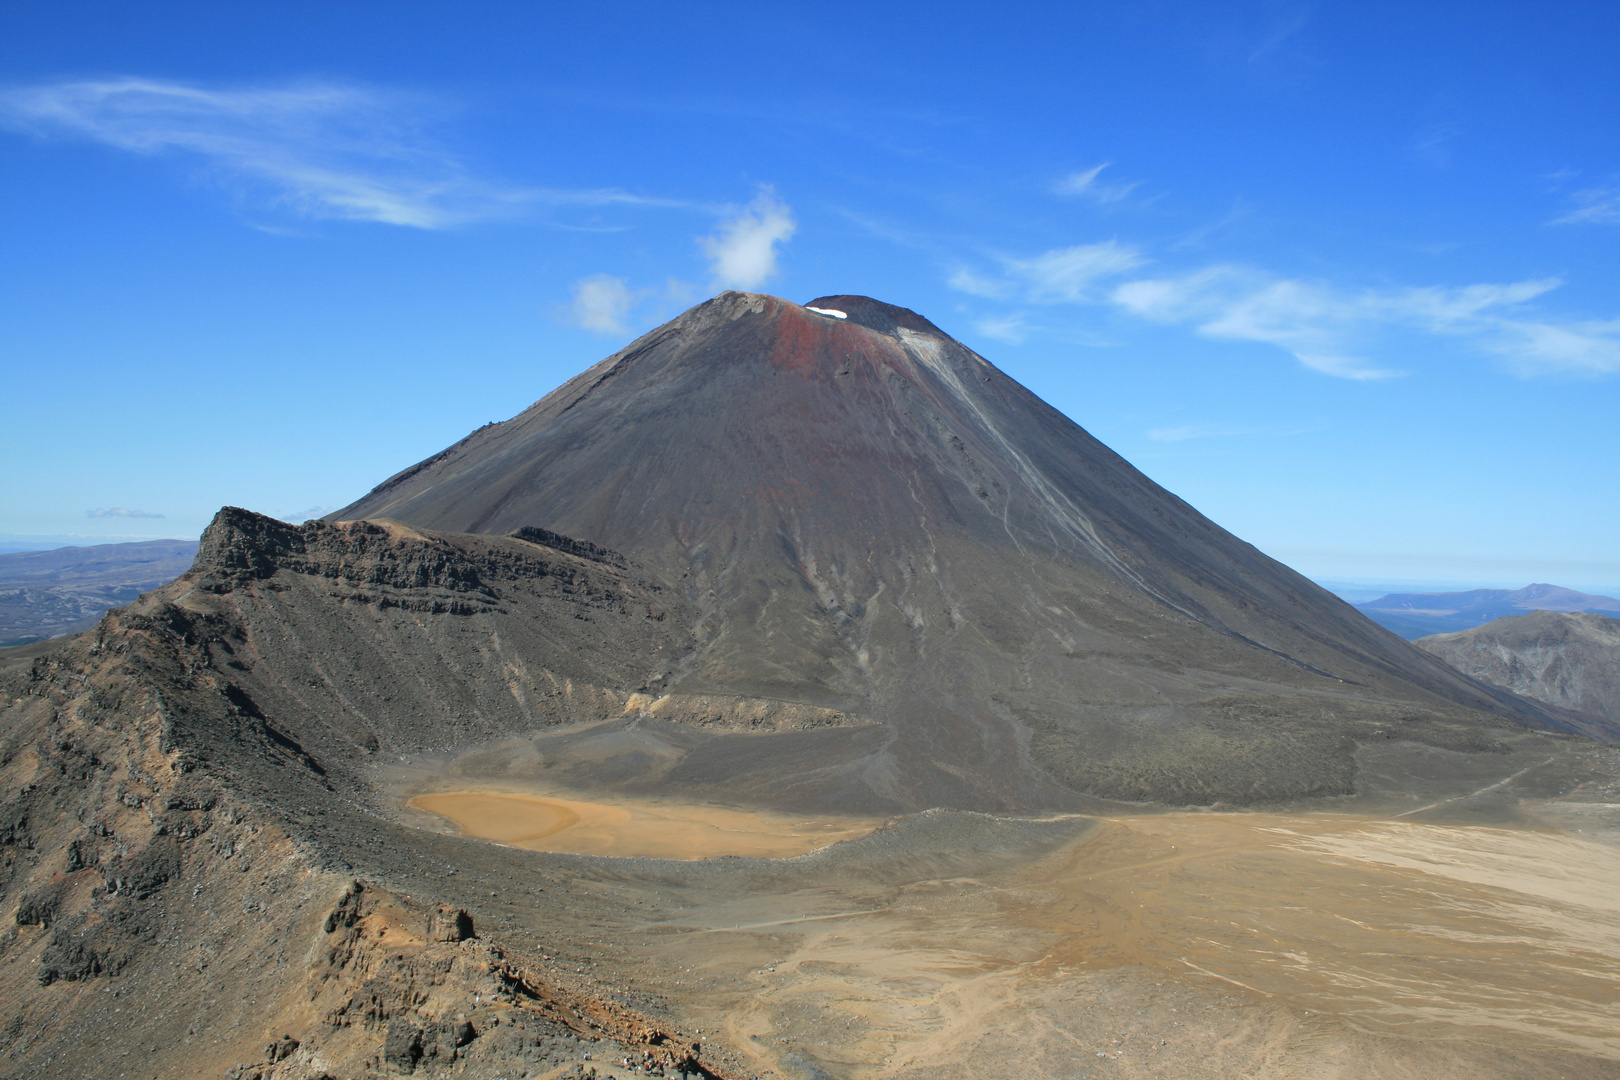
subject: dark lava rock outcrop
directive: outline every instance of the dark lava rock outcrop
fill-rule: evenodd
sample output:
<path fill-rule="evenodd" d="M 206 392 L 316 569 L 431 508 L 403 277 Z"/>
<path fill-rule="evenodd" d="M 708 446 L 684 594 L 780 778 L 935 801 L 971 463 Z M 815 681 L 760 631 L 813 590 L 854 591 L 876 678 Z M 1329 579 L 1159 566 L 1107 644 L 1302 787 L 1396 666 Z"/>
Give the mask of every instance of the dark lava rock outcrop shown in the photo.
<path fill-rule="evenodd" d="M 1475 629 L 1421 638 L 1416 644 L 1469 676 L 1526 697 L 1569 710 L 1590 721 L 1593 735 L 1610 738 L 1620 731 L 1620 620 L 1593 613 L 1536 611 L 1529 614 L 1497 619 Z"/>
<path fill-rule="evenodd" d="M 808 307 L 767 296 L 728 292 L 689 311 L 564 385 L 512 420 L 491 425 L 390 479 L 333 520 L 388 518 L 447 533 L 505 533 L 535 525 L 625 554 L 669 582 L 695 614 L 693 652 L 659 686 L 677 694 L 780 699 L 869 717 L 882 725 L 880 740 L 838 741 L 801 763 L 813 783 L 753 785 L 747 794 L 829 807 L 892 810 L 938 805 L 990 809 L 1073 805 L 1078 795 L 1178 803 L 1246 802 L 1349 793 L 1357 742 L 1390 736 L 1466 751 L 1490 747 L 1492 725 L 1519 721 L 1569 731 L 1567 717 L 1473 681 L 1368 622 L 1347 604 L 1213 524 L 1003 373 L 915 313 L 859 296 L 821 297 Z"/>

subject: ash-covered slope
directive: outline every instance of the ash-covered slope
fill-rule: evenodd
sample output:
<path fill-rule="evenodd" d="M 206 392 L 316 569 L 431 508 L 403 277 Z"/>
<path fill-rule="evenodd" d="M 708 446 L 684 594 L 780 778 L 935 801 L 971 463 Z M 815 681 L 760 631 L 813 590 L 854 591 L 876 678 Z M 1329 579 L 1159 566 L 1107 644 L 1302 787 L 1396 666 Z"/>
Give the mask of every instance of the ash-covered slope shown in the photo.
<path fill-rule="evenodd" d="M 385 483 L 332 519 L 387 518 L 456 533 L 502 533 L 538 525 L 627 553 L 683 590 L 696 612 L 694 651 L 652 691 L 773 697 L 864 714 L 884 724 L 885 744 L 854 759 L 804 761 L 826 805 L 879 809 L 945 805 L 994 809 L 1071 804 L 1075 794 L 1185 802 L 1284 798 L 1352 790 L 1356 742 L 1398 736 L 1462 749 L 1486 747 L 1501 717 L 1560 727 L 1557 715 L 1472 681 L 1371 624 L 1345 603 L 1212 524 L 989 363 L 913 312 L 857 296 L 822 297 L 808 305 L 733 291 L 696 307 L 569 382 L 511 421 L 490 425 Z"/>
<path fill-rule="evenodd" d="M 1469 630 L 1420 638 L 1415 644 L 1473 678 L 1573 712 L 1593 722 L 1593 734 L 1611 738 L 1620 730 L 1620 620 L 1594 613 L 1539 610 L 1523 615 L 1501 618 Z"/>

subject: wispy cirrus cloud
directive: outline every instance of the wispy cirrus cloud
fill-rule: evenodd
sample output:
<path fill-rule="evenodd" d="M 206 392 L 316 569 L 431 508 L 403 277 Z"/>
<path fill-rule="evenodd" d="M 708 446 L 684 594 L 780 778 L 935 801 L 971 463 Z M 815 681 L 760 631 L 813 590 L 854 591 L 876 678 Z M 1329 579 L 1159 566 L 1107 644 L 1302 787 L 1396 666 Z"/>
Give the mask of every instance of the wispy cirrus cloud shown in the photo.
<path fill-rule="evenodd" d="M 1273 19 L 1261 38 L 1249 51 L 1247 59 L 1250 64 L 1261 62 L 1285 49 L 1292 40 L 1296 39 L 1309 21 L 1309 11 L 1302 8 L 1294 11 L 1275 10 Z"/>
<path fill-rule="evenodd" d="M 1020 344 L 1028 338 L 1030 329 L 1023 314 L 1019 313 L 1003 317 L 988 317 L 977 320 L 973 323 L 974 329 L 984 336 L 1010 344 Z"/>
<path fill-rule="evenodd" d="M 1572 192 L 1569 197 L 1575 207 L 1568 213 L 1554 220 L 1553 224 L 1583 224 L 1620 225 L 1620 186 L 1595 186 Z"/>
<path fill-rule="evenodd" d="M 135 509 L 130 509 L 119 507 L 86 510 L 86 516 L 90 518 L 127 518 L 150 519 L 161 519 L 166 518 L 164 514 Z"/>
<path fill-rule="evenodd" d="M 1190 425 L 1175 426 L 1152 429 L 1146 433 L 1149 439 L 1162 442 L 1178 442 L 1211 437 L 1236 436 L 1250 433 L 1248 429 Z"/>
<path fill-rule="evenodd" d="M 1412 143 L 1412 155 L 1423 164 L 1435 169 L 1448 169 L 1453 162 L 1455 154 L 1454 147 L 1464 132 L 1458 125 L 1449 123 L 1436 123 L 1428 125 L 1418 132 Z"/>
<path fill-rule="evenodd" d="M 1324 282 L 1288 278 L 1249 266 L 1219 264 L 1157 278 L 1129 276 L 1148 261 L 1138 247 L 1112 242 L 1055 249 L 1028 259 L 1003 258 L 999 274 L 959 267 L 947 280 L 954 289 L 988 299 L 1106 306 L 1145 321 L 1188 326 L 1201 336 L 1219 340 L 1258 342 L 1285 350 L 1307 368 L 1337 378 L 1371 382 L 1403 374 L 1370 358 L 1383 335 L 1404 331 L 1457 338 L 1500 358 L 1509 369 L 1522 376 L 1558 374 L 1590 378 L 1620 373 L 1620 321 L 1560 321 L 1538 316 L 1528 305 L 1560 285 L 1558 278 L 1451 286 L 1350 290 Z"/>
<path fill-rule="evenodd" d="M 1111 166 L 1113 162 L 1105 162 L 1089 169 L 1078 171 L 1065 177 L 1055 185 L 1054 190 L 1061 195 L 1083 197 L 1099 204 L 1113 203 L 1126 199 L 1141 182 L 1106 182 L 1101 179 L 1102 172 Z"/>
<path fill-rule="evenodd" d="M 1115 287 L 1110 299 L 1128 313 L 1153 321 L 1192 324 L 1200 334 L 1213 338 L 1267 343 L 1289 351 L 1305 366 L 1329 375 L 1358 380 L 1384 379 L 1399 374 L 1358 355 L 1358 348 L 1382 330 L 1401 329 L 1465 339 L 1500 358 L 1520 376 L 1555 374 L 1592 377 L 1620 373 L 1620 321 L 1551 321 L 1529 314 L 1524 306 L 1561 285 L 1557 278 L 1464 286 L 1348 291 L 1322 283 L 1278 278 L 1247 268 L 1219 265 L 1179 277 L 1130 281 Z"/>
<path fill-rule="evenodd" d="M 1399 373 L 1372 365 L 1348 354 L 1349 339 L 1355 336 L 1365 315 L 1356 304 L 1320 286 L 1292 280 L 1267 280 L 1261 275 L 1235 267 L 1213 267 L 1177 278 L 1145 279 L 1122 283 L 1111 293 L 1112 302 L 1134 316 L 1157 322 L 1194 324 L 1201 335 L 1218 339 L 1262 342 L 1284 348 L 1308 368 L 1337 377 L 1362 380 L 1387 378 Z"/>
<path fill-rule="evenodd" d="M 1001 278 L 995 278 L 964 267 L 957 267 L 947 279 L 948 286 L 957 291 L 984 298 L 995 299 L 1007 298 L 1013 291 L 1011 283 Z"/>
<path fill-rule="evenodd" d="M 430 137 L 423 122 L 445 112 L 442 104 L 419 96 L 351 85 L 306 83 L 272 87 L 219 89 L 151 79 L 123 78 L 55 83 L 0 91 L 0 126 L 42 138 L 80 138 L 144 156 L 185 155 L 211 178 L 299 217 L 373 222 L 425 229 L 441 229 L 480 220 L 521 215 L 543 206 L 685 205 L 611 189 L 565 190 L 514 187 L 480 179 Z"/>
<path fill-rule="evenodd" d="M 1512 370 L 1524 377 L 1553 373 L 1585 377 L 1620 374 L 1620 320 L 1595 320 L 1559 324 L 1537 321 L 1501 319 L 1493 327 L 1496 337 L 1490 346 Z"/>
<path fill-rule="evenodd" d="M 1037 302 L 1079 302 L 1089 299 L 1091 287 L 1101 280 L 1114 277 L 1143 264 L 1146 260 L 1136 248 L 1110 240 L 1099 243 L 1052 250 L 1029 259 L 1005 259 L 1007 274 L 1023 283 L 1031 300 Z"/>
<path fill-rule="evenodd" d="M 1179 442 L 1210 438 L 1243 437 L 1284 437 L 1302 434 L 1319 429 L 1314 427 L 1292 428 L 1285 429 L 1262 427 L 1236 427 L 1213 425 L 1180 425 L 1151 429 L 1145 433 L 1150 440 L 1161 442 Z"/>
<path fill-rule="evenodd" d="M 748 206 L 721 222 L 718 233 L 699 239 L 700 247 L 711 263 L 711 275 L 715 287 L 749 290 L 758 288 L 778 275 L 778 246 L 791 239 L 797 228 L 791 208 L 776 196 L 771 188 L 765 186 Z"/>
<path fill-rule="evenodd" d="M 1140 266 L 1146 261 L 1136 248 L 1111 240 L 1051 250 L 1029 258 L 1000 257 L 1000 274 L 989 274 L 959 266 L 948 279 L 948 284 L 957 291 L 992 299 L 1016 298 L 1035 303 L 1086 302 L 1093 299 L 1092 287 L 1099 282 Z"/>
<path fill-rule="evenodd" d="M 303 509 L 276 515 L 279 519 L 292 524 L 301 524 L 307 521 L 320 518 L 338 509 L 337 506 L 317 504 Z"/>

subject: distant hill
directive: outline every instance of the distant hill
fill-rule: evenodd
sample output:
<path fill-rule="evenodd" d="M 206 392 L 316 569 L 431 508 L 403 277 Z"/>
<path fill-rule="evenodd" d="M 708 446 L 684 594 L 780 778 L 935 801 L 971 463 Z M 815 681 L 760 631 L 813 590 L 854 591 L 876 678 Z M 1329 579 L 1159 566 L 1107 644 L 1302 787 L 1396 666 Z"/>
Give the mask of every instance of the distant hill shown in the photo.
<path fill-rule="evenodd" d="M 1480 589 L 1460 592 L 1391 594 L 1354 606 L 1374 621 L 1408 640 L 1413 640 L 1430 635 L 1452 633 L 1483 625 L 1497 619 L 1522 615 L 1532 611 L 1589 612 L 1620 617 L 1620 599 L 1583 593 L 1550 584 L 1532 584 L 1519 590 Z"/>
<path fill-rule="evenodd" d="M 199 544 L 192 540 L 158 540 L 0 554 L 0 647 L 12 646 L 83 630 L 92 625 L 110 608 L 131 602 L 141 594 L 168 582 L 190 568 Z"/>
<path fill-rule="evenodd" d="M 1569 613 L 1544 610 L 1502 619 L 1466 631 L 1422 638 L 1415 643 L 1473 678 L 1512 690 L 1517 694 L 1570 710 L 1586 717 L 1620 724 L 1620 620 L 1590 613 Z"/>

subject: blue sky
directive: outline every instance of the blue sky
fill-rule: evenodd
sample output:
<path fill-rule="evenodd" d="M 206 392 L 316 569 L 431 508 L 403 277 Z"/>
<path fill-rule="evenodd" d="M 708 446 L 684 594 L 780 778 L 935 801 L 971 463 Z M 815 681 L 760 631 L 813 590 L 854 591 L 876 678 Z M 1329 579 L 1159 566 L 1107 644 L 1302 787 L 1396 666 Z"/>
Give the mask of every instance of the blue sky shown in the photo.
<path fill-rule="evenodd" d="M 984 354 L 1223 526 L 1316 578 L 1520 585 L 1532 580 L 1620 592 L 1620 63 L 1620 5 L 1583 3 L 1137 3 L 977 4 L 13 4 L 0 7 L 0 368 L 4 378 L 0 543 L 194 536 L 223 503 L 294 518 L 339 506 L 480 424 L 512 415 L 645 329 L 726 286 L 806 300 L 825 293 L 861 292 L 916 309 Z"/>

